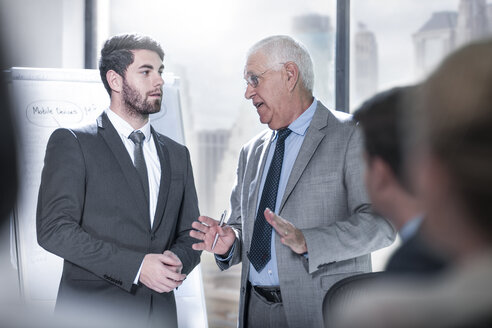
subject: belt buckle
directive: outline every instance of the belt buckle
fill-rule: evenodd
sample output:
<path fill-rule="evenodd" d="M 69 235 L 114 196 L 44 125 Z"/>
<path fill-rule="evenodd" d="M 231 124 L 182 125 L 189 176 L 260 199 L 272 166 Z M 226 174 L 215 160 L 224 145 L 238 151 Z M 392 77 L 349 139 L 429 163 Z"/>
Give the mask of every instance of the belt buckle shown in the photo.
<path fill-rule="evenodd" d="M 270 292 L 273 297 L 275 303 L 282 303 L 282 301 L 280 293 L 277 291 L 270 291 Z"/>
<path fill-rule="evenodd" d="M 263 288 L 259 286 L 255 286 L 256 291 L 261 295 L 268 301 L 274 303 L 282 303 L 282 301 L 281 294 L 279 289 L 277 290 L 273 289 Z"/>

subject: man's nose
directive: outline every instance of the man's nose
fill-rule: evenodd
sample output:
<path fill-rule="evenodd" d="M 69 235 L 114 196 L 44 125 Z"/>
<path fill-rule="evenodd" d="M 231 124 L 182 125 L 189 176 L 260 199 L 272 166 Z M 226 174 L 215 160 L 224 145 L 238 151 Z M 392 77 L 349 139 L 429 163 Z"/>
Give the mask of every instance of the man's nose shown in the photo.
<path fill-rule="evenodd" d="M 162 75 L 159 74 L 156 79 L 154 83 L 155 86 L 162 87 L 165 83 L 163 78 Z"/>
<path fill-rule="evenodd" d="M 255 88 L 253 88 L 248 82 L 245 93 L 245 98 L 247 99 L 251 99 L 255 94 Z"/>

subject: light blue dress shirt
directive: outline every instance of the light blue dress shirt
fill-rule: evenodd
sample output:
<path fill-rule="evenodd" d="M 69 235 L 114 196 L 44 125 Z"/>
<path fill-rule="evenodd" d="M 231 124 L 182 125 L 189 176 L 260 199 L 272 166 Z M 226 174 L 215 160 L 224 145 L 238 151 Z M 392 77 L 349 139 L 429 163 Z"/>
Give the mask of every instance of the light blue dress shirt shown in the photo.
<path fill-rule="evenodd" d="M 420 227 L 423 220 L 423 215 L 419 215 L 415 217 L 406 222 L 402 227 L 399 232 L 400 237 L 403 243 L 407 241 L 415 235 Z"/>
<path fill-rule="evenodd" d="M 317 105 L 316 98 L 307 110 L 287 127 L 293 132 L 285 139 L 285 149 L 284 156 L 277 195 L 275 213 L 278 213 L 282 198 L 295 161 L 297 157 L 305 136 L 307 130 L 313 118 Z M 276 233 L 273 228 L 271 242 L 271 258 L 261 272 L 257 272 L 255 268 L 250 263 L 250 268 L 249 279 L 252 285 L 267 286 L 279 286 L 279 282 L 275 244 Z M 272 160 L 277 140 L 277 131 L 274 131 L 275 135 L 271 143 L 262 175 L 258 198 L 257 209 L 260 200 L 269 167 Z"/>

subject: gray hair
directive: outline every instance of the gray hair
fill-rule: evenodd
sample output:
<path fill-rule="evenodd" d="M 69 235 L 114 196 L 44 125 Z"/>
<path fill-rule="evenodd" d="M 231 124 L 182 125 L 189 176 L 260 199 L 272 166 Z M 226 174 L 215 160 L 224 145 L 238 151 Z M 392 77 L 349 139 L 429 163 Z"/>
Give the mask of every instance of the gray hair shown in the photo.
<path fill-rule="evenodd" d="M 312 93 L 314 85 L 314 76 L 313 63 L 310 55 L 304 45 L 291 37 L 283 35 L 277 35 L 275 36 L 271 36 L 261 40 L 252 46 L 247 53 L 247 58 L 256 53 L 260 52 L 266 56 L 269 62 L 269 65 L 273 65 L 279 63 L 294 62 L 298 67 L 302 84 L 306 90 Z"/>

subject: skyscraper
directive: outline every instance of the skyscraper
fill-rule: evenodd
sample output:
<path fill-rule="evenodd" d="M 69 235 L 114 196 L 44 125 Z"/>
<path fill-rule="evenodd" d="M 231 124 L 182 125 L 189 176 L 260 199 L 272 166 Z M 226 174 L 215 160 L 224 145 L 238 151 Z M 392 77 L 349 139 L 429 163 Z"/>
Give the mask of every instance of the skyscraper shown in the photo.
<path fill-rule="evenodd" d="M 357 32 L 355 33 L 354 40 L 354 53 L 355 97 L 355 103 L 358 103 L 375 94 L 378 88 L 378 48 L 376 38 L 373 32 L 369 31 L 365 25 L 366 24 L 359 23 Z"/>
<path fill-rule="evenodd" d="M 429 72 L 439 63 L 441 59 L 455 48 L 455 31 L 458 13 L 451 11 L 442 11 L 440 12 L 434 12 L 431 17 L 413 36 L 416 59 L 416 73 L 417 77 L 422 77 Z"/>
<path fill-rule="evenodd" d="M 224 153 L 227 148 L 230 135 L 230 130 L 215 130 L 209 131 L 208 130 L 196 132 L 196 150 L 198 154 L 197 163 L 195 170 L 197 185 L 197 191 L 200 202 L 200 212 L 204 215 L 215 217 L 217 214 L 214 210 L 215 194 L 214 189 L 217 176 L 221 169 L 221 166 Z"/>
<path fill-rule="evenodd" d="M 456 47 L 458 47 L 473 40 L 481 39 L 487 35 L 489 31 L 489 24 L 487 14 L 487 4 L 486 0 L 460 0 L 458 12 L 458 17 L 456 31 Z"/>
<path fill-rule="evenodd" d="M 489 28 L 489 34 L 492 34 L 492 3 L 489 3 L 487 6 L 487 17 Z"/>
<path fill-rule="evenodd" d="M 431 17 L 413 36 L 416 58 L 416 69 L 417 77 L 422 77 L 433 69 L 448 53 L 465 44 L 492 35 L 492 4 L 487 4 L 487 0 L 460 0 L 458 8 L 458 12 L 450 11 L 434 12 Z"/>
<path fill-rule="evenodd" d="M 334 44 L 333 29 L 331 25 L 331 21 L 329 16 L 318 14 L 309 14 L 300 16 L 293 17 L 293 36 L 303 43 L 307 48 L 312 58 L 314 65 L 315 82 L 314 83 L 314 95 L 326 105 L 334 109 L 334 97 L 333 99 L 334 81 L 333 58 Z"/>

